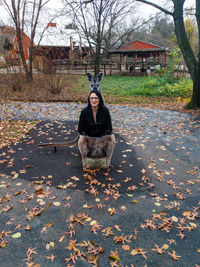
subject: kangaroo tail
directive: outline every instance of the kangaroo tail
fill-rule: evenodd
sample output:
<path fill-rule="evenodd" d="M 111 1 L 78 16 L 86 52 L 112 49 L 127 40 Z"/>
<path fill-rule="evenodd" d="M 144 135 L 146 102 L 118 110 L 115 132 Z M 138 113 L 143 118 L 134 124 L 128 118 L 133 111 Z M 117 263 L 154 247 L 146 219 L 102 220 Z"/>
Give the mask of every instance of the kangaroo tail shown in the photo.
<path fill-rule="evenodd" d="M 74 145 L 78 143 L 79 137 L 79 135 L 72 140 L 68 142 L 54 143 L 43 143 L 36 145 L 40 148 L 41 147 L 69 147 Z"/>

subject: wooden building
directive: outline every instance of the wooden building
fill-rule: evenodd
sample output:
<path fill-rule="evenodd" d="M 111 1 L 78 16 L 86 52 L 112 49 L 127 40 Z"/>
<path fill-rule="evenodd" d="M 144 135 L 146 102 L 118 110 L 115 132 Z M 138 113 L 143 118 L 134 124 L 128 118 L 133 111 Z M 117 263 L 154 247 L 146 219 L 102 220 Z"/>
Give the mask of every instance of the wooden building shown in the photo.
<path fill-rule="evenodd" d="M 149 43 L 139 40 L 135 40 L 133 41 L 125 44 L 116 49 L 110 50 L 109 53 L 110 58 L 110 62 L 115 63 L 119 63 L 125 70 L 129 70 L 130 72 L 134 72 L 138 70 L 142 72 L 146 72 L 148 70 L 146 69 L 151 69 L 155 68 L 155 65 L 165 66 L 167 64 L 168 58 L 168 49 L 154 44 Z"/>

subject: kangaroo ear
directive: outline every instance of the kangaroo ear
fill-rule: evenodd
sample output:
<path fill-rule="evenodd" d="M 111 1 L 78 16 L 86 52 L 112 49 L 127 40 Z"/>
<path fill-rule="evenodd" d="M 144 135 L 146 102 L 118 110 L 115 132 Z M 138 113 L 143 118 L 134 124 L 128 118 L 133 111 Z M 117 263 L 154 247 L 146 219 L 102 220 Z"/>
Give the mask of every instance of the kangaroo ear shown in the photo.
<path fill-rule="evenodd" d="M 93 81 L 92 80 L 92 75 L 89 73 L 86 74 L 87 77 L 89 82 Z"/>
<path fill-rule="evenodd" d="M 103 73 L 99 73 L 97 76 L 97 78 L 99 81 L 100 82 L 101 81 L 103 77 Z"/>

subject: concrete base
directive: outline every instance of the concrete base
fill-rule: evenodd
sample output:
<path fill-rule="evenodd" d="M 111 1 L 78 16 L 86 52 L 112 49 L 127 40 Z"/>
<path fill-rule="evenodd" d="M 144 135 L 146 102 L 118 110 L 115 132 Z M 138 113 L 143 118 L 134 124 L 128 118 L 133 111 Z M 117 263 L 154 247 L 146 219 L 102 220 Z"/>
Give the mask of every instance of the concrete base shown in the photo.
<path fill-rule="evenodd" d="M 105 156 L 104 158 L 98 158 L 96 159 L 87 157 L 86 162 L 87 167 L 92 169 L 99 168 L 106 168 L 106 160 Z"/>

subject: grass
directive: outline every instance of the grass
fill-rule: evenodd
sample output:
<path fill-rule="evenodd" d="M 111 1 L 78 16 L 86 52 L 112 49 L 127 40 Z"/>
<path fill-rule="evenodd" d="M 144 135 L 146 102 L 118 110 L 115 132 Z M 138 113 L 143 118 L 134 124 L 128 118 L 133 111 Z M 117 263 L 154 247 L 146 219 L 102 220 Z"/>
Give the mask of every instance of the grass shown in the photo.
<path fill-rule="evenodd" d="M 148 106 L 154 108 L 177 110 L 184 110 L 184 107 L 191 97 L 192 91 L 192 81 L 188 78 L 182 78 L 168 82 L 167 78 L 158 76 L 148 77 L 120 76 L 105 76 L 102 81 L 101 85 L 103 94 L 107 104 L 124 104 L 140 106 Z M 12 76 L 0 75 L 0 97 L 1 101 L 10 101 L 51 102 L 55 101 L 68 102 L 81 102 L 86 103 L 89 89 L 89 83 L 86 76 L 72 75 L 56 75 L 39 74 L 35 75 L 34 80 L 31 84 L 27 84 L 21 74 Z M 16 82 L 20 90 L 16 91 L 12 90 L 15 86 Z"/>
<path fill-rule="evenodd" d="M 113 77 L 105 77 L 105 78 L 102 84 L 103 89 L 105 94 L 117 95 L 122 96 L 154 96 L 177 97 L 190 97 L 192 92 L 192 83 L 191 79 L 187 78 L 183 78 L 168 84 L 167 80 L 163 77 L 125 77 L 115 76 Z"/>
<path fill-rule="evenodd" d="M 192 91 L 192 82 L 190 78 L 182 78 L 169 83 L 164 77 L 157 77 L 159 76 L 152 77 L 148 77 L 114 76 L 105 76 L 102 82 L 102 91 L 105 96 L 114 96 L 123 97 L 145 96 L 158 97 L 162 96 L 167 97 L 180 97 L 187 98 L 191 97 Z M 77 84 L 80 88 L 74 87 L 75 93 L 78 89 L 79 92 L 88 92 L 88 83 L 85 82 L 85 77 L 80 78 L 80 84 Z"/>

